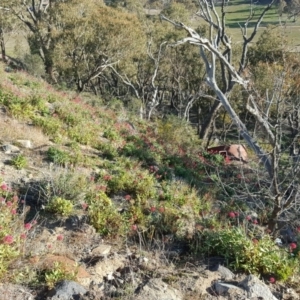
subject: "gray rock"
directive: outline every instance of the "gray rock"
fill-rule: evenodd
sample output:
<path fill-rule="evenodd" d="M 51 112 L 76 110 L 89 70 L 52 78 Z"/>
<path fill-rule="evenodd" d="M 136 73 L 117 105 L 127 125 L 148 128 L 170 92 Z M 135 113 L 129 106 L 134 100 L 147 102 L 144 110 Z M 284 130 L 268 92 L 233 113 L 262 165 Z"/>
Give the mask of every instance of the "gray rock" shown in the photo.
<path fill-rule="evenodd" d="M 214 288 L 217 294 L 219 295 L 230 294 L 234 293 L 236 296 L 236 294 L 240 294 L 241 296 L 245 295 L 245 291 L 242 289 L 232 284 L 224 283 L 220 282 L 216 282 L 214 285 Z"/>
<path fill-rule="evenodd" d="M 102 244 L 92 250 L 92 254 L 96 256 L 104 256 L 106 257 L 110 252 L 112 247 L 110 245 Z"/>
<path fill-rule="evenodd" d="M 133 299 L 138 300 L 158 300 L 156 299 L 163 300 L 182 300 L 183 298 L 182 294 L 177 290 L 171 287 L 167 284 L 162 281 L 161 279 L 155 278 L 156 279 L 151 279 L 143 286 L 141 288 L 138 292 L 138 295 Z"/>
<path fill-rule="evenodd" d="M 32 149 L 32 144 L 30 140 L 24 140 L 20 139 L 15 141 L 19 146 L 30 149 L 31 147 Z"/>
<path fill-rule="evenodd" d="M 5 154 L 16 153 L 20 152 L 20 148 L 16 146 L 10 144 L 6 144 L 2 146 L 2 148 Z"/>
<path fill-rule="evenodd" d="M 217 270 L 221 276 L 222 279 L 225 280 L 231 280 L 233 279 L 235 275 L 227 268 L 221 265 L 219 265 L 217 269 Z"/>
<path fill-rule="evenodd" d="M 52 300 L 70 300 L 78 298 L 81 295 L 83 295 L 87 293 L 87 291 L 84 287 L 77 283 L 73 281 L 72 281 L 65 280 L 58 283 L 53 290 L 50 291 L 47 299 Z"/>
<path fill-rule="evenodd" d="M 247 292 L 249 298 L 259 297 L 263 299 L 264 300 L 277 300 L 277 299 L 272 293 L 266 284 L 265 284 L 261 281 L 255 276 L 253 275 L 248 275 L 241 283 L 240 281 L 240 286 L 244 288 Z"/>

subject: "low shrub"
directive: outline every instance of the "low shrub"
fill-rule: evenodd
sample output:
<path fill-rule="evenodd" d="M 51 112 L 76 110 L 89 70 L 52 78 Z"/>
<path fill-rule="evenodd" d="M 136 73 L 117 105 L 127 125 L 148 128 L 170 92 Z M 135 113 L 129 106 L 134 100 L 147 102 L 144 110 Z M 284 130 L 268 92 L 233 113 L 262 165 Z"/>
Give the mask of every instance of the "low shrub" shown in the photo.
<path fill-rule="evenodd" d="M 47 210 L 50 212 L 64 216 L 69 216 L 73 211 L 73 205 L 71 201 L 60 197 L 53 197 L 55 198 L 51 199 L 46 207 L 46 211 Z"/>
<path fill-rule="evenodd" d="M 217 255 L 225 258 L 229 266 L 236 270 L 242 270 L 252 274 L 261 275 L 274 275 L 278 280 L 287 281 L 292 275 L 298 271 L 299 260 L 293 255 L 285 249 L 277 246 L 269 235 L 263 235 L 260 239 L 254 238 L 246 234 L 245 230 L 241 227 L 229 227 L 227 228 L 212 230 L 206 230 L 199 234 L 197 239 L 195 240 L 194 249 L 197 253 L 206 256 L 212 256 Z"/>
<path fill-rule="evenodd" d="M 32 223 L 28 223 L 24 225 L 24 215 L 19 215 L 18 212 L 19 200 L 17 196 L 12 191 L 8 185 L 0 181 L 0 248 L 0 278 L 4 277 L 11 263 L 15 261 L 15 259 L 21 256 L 24 243 L 25 239 L 26 241 L 27 232 L 32 228 L 33 224 Z"/>
<path fill-rule="evenodd" d="M 70 154 L 68 152 L 61 150 L 56 147 L 50 147 L 47 152 L 47 154 L 48 160 L 52 162 L 60 165 L 64 165 L 68 164 L 71 160 Z"/>
<path fill-rule="evenodd" d="M 88 214 L 90 223 L 101 235 L 106 236 L 116 236 L 120 234 L 124 233 L 125 229 L 124 224 L 124 220 L 119 212 L 118 212 L 108 196 L 104 192 L 100 191 L 99 192 L 91 194 L 87 196 L 86 201 L 88 204 Z"/>
<path fill-rule="evenodd" d="M 26 167 L 28 162 L 27 161 L 26 157 L 24 155 L 20 154 L 16 156 L 11 160 L 11 165 L 12 165 L 17 169 L 22 169 Z"/>

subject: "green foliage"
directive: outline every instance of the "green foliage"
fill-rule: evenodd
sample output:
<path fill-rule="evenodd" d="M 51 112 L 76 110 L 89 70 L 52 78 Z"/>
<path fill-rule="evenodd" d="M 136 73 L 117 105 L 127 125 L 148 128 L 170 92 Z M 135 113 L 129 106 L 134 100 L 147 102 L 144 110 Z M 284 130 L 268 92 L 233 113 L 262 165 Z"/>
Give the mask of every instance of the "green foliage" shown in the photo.
<path fill-rule="evenodd" d="M 89 180 L 86 176 L 77 172 L 66 169 L 59 169 L 58 167 L 50 177 L 44 179 L 39 185 L 38 190 L 40 194 L 45 202 L 50 202 L 53 198 L 60 197 L 66 199 L 72 199 L 71 202 L 75 204 L 82 201 L 82 195 L 90 191 L 93 182 Z"/>
<path fill-rule="evenodd" d="M 102 155 L 103 157 L 108 159 L 111 160 L 115 159 L 118 155 L 118 152 L 115 146 L 109 143 L 100 143 L 97 148 L 102 152 Z"/>
<path fill-rule="evenodd" d="M 115 194 L 121 191 L 125 191 L 129 194 L 131 194 L 142 199 L 147 199 L 153 197 L 155 194 L 155 179 L 148 171 L 144 171 L 135 167 L 130 166 L 125 168 L 122 162 L 112 170 L 112 174 L 107 182 L 108 192 L 111 194 Z M 103 176 L 103 180 L 108 177 Z"/>
<path fill-rule="evenodd" d="M 198 243 L 195 248 L 196 252 L 206 256 L 220 255 L 225 258 L 227 262 L 233 269 L 246 271 L 246 272 L 259 275 L 265 275 L 274 274 L 279 280 L 286 281 L 297 271 L 298 262 L 296 258 L 284 250 L 275 245 L 274 241 L 268 235 L 264 235 L 261 239 L 252 238 L 248 237 L 243 228 L 239 227 L 232 227 L 219 230 L 206 230 L 199 235 Z"/>
<path fill-rule="evenodd" d="M 110 128 L 106 129 L 103 133 L 103 137 L 111 140 L 116 140 L 118 136 L 118 133 L 114 130 Z"/>
<path fill-rule="evenodd" d="M 45 76 L 45 70 L 43 62 L 39 55 L 35 54 L 25 54 L 24 59 L 23 59 L 29 74 L 39 77 Z"/>
<path fill-rule="evenodd" d="M 11 115 L 17 118 L 23 119 L 27 119 L 32 117 L 34 114 L 34 108 L 26 98 L 19 97 L 10 92 L 2 91 L 0 88 L 0 103 L 7 107 Z"/>
<path fill-rule="evenodd" d="M 49 136 L 54 137 L 58 136 L 59 133 L 62 127 L 62 123 L 58 118 L 48 117 L 35 116 L 32 120 L 33 120 L 33 124 L 41 128 L 44 133 Z"/>
<path fill-rule="evenodd" d="M 284 49 L 285 45 L 283 34 L 277 29 L 273 27 L 269 26 L 263 32 L 259 38 L 255 46 L 249 49 L 249 60 L 251 64 L 255 66 L 260 62 L 267 63 L 272 63 L 277 62 L 275 63 L 279 64 L 283 63 L 284 57 Z"/>
<path fill-rule="evenodd" d="M 69 216 L 73 211 L 73 205 L 71 201 L 60 197 L 53 197 L 55 198 L 51 199 L 45 209 L 56 214 L 58 214 L 64 216 Z"/>
<path fill-rule="evenodd" d="M 20 154 L 16 156 L 11 160 L 11 164 L 17 169 L 22 169 L 26 167 L 28 163 L 27 160 L 27 159 L 24 155 Z"/>
<path fill-rule="evenodd" d="M 68 152 L 61 150 L 55 147 L 50 147 L 47 152 L 47 156 L 50 161 L 56 163 L 56 164 L 65 165 L 69 163 L 71 159 L 70 160 L 70 156 Z"/>
<path fill-rule="evenodd" d="M 103 236 L 116 236 L 120 234 L 124 233 L 124 226 L 123 221 L 121 215 L 117 211 L 115 207 L 108 196 L 103 192 L 99 192 L 97 193 L 88 195 L 86 200 L 89 205 L 88 215 L 90 224 Z"/>
<path fill-rule="evenodd" d="M 107 64 L 106 59 L 108 54 L 111 62 L 130 59 L 138 54 L 143 47 L 145 42 L 145 35 L 142 30 L 142 27 L 138 19 L 134 14 L 130 14 L 123 11 L 106 6 L 100 2 L 85 2 L 85 11 L 83 14 L 80 9 L 82 1 L 72 1 L 72 3 L 67 2 L 58 4 L 56 18 L 60 20 L 59 24 L 64 24 L 63 29 L 56 31 L 56 46 L 54 50 L 55 64 L 60 73 L 64 75 L 64 79 L 68 81 L 75 81 L 77 85 L 78 90 L 84 90 L 86 85 L 100 74 L 103 67 Z"/>
<path fill-rule="evenodd" d="M 76 272 L 71 272 L 66 270 L 62 265 L 62 264 L 56 262 L 53 267 L 54 268 L 44 270 L 43 275 L 42 273 L 43 278 L 48 288 L 51 289 L 55 286 L 55 284 L 63 280 L 69 280 L 74 281 L 76 278 Z"/>

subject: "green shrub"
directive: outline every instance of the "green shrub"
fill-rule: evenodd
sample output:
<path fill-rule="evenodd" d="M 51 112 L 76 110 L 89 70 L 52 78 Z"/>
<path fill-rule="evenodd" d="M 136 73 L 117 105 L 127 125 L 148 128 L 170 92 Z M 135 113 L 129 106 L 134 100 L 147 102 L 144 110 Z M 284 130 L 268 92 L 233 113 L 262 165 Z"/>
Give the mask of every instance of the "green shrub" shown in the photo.
<path fill-rule="evenodd" d="M 69 216 L 73 211 L 73 205 L 71 201 L 60 197 L 53 197 L 55 198 L 51 199 L 46 207 L 46 210 L 63 216 Z"/>
<path fill-rule="evenodd" d="M 116 236 L 120 234 L 124 233 L 124 220 L 121 215 L 117 211 L 115 207 L 108 196 L 103 192 L 99 192 L 96 194 L 92 194 L 88 195 L 86 201 L 89 205 L 88 213 L 89 217 L 89 222 L 101 235 L 106 236 Z"/>
<path fill-rule="evenodd" d="M 91 191 L 91 186 L 93 186 L 93 182 L 83 174 L 81 174 L 78 172 L 69 170 L 69 169 L 57 167 L 53 171 L 51 175 L 41 181 L 36 187 L 44 202 L 49 202 L 56 197 L 60 197 L 66 199 L 71 199 L 74 205 L 82 201 L 82 196 Z"/>
<path fill-rule="evenodd" d="M 59 149 L 55 147 L 50 147 L 47 152 L 47 154 L 48 160 L 57 164 L 64 165 L 68 164 L 71 160 L 69 153 L 65 151 Z"/>
<path fill-rule="evenodd" d="M 14 167 L 18 169 L 22 169 L 26 167 L 28 162 L 27 161 L 26 157 L 24 155 L 20 154 L 16 156 L 11 160 L 11 163 Z"/>
<path fill-rule="evenodd" d="M 115 130 L 111 129 L 106 129 L 103 133 L 103 137 L 108 139 L 111 140 L 116 140 L 118 138 L 118 134 Z"/>
<path fill-rule="evenodd" d="M 115 146 L 112 145 L 107 143 L 102 143 L 97 146 L 97 149 L 102 152 L 103 159 L 104 158 L 111 160 L 116 159 L 114 158 L 118 157 L 118 152 Z"/>
<path fill-rule="evenodd" d="M 43 62 L 39 55 L 35 54 L 25 54 L 24 58 L 24 62 L 29 73 L 30 74 L 35 76 L 40 77 L 45 75 L 45 70 Z"/>
<path fill-rule="evenodd" d="M 142 171 L 137 168 L 126 168 L 123 166 L 118 166 L 112 170 L 112 174 L 111 178 L 107 182 L 108 192 L 111 194 L 116 194 L 121 191 L 125 191 L 127 193 L 143 199 L 147 199 L 153 197 L 156 192 L 155 186 L 156 182 L 153 176 L 146 171 Z"/>
<path fill-rule="evenodd" d="M 34 126 L 35 125 L 41 127 L 43 133 L 49 136 L 54 137 L 58 136 L 63 126 L 61 122 L 58 118 L 50 117 L 46 117 L 36 116 L 32 118 Z"/>
<path fill-rule="evenodd" d="M 287 281 L 297 270 L 298 260 L 284 249 L 277 247 L 270 236 L 264 235 L 260 240 L 249 238 L 242 227 L 233 227 L 229 228 L 214 230 L 206 230 L 202 233 L 199 233 L 198 239 L 195 240 L 194 248 L 196 252 L 206 256 L 212 256 L 216 255 L 224 257 L 229 265 L 235 270 L 242 270 L 252 274 L 263 275 L 273 274 L 278 280 Z"/>

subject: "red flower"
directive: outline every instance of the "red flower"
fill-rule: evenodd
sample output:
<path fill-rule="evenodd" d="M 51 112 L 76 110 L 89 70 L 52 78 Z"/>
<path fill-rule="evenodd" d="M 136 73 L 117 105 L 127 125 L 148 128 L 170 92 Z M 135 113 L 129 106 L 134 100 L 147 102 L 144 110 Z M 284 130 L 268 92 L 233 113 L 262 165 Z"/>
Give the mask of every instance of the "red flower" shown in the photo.
<path fill-rule="evenodd" d="M 297 244 L 293 242 L 294 243 L 290 243 L 289 246 L 291 250 L 293 250 L 297 248 Z"/>
<path fill-rule="evenodd" d="M 3 239 L 3 243 L 6 244 L 11 244 L 15 241 L 14 240 L 13 236 L 9 235 L 5 236 Z"/>
<path fill-rule="evenodd" d="M 59 241 L 62 241 L 64 238 L 65 237 L 61 234 L 60 233 L 57 237 L 58 242 Z"/>
<path fill-rule="evenodd" d="M 130 199 L 131 201 L 131 196 L 130 195 L 126 195 L 125 198 L 125 200 L 129 201 Z"/>
<path fill-rule="evenodd" d="M 16 202 L 19 200 L 18 196 L 14 195 L 16 196 L 13 196 L 13 201 Z"/>
<path fill-rule="evenodd" d="M 236 216 L 234 212 L 229 212 L 228 215 L 228 217 L 233 218 L 237 217 Z"/>
<path fill-rule="evenodd" d="M 164 213 L 165 212 L 165 208 L 163 207 L 159 207 L 159 211 L 160 213 Z"/>
<path fill-rule="evenodd" d="M 16 209 L 12 209 L 11 212 L 12 215 L 14 215 L 18 212 L 17 211 Z"/>
<path fill-rule="evenodd" d="M 156 210 L 157 209 L 153 206 L 151 206 L 150 210 L 151 212 L 155 212 Z"/>
<path fill-rule="evenodd" d="M 274 282 L 275 284 L 276 280 L 274 277 L 270 277 L 269 280 L 269 282 L 273 284 Z"/>
<path fill-rule="evenodd" d="M 106 182 L 107 181 L 111 180 L 112 176 L 107 174 L 108 175 L 104 175 L 103 178 Z"/>
<path fill-rule="evenodd" d="M 8 189 L 8 188 L 7 184 L 3 183 L 0 187 L 3 191 L 7 191 Z"/>
<path fill-rule="evenodd" d="M 12 203 L 13 202 L 10 201 L 6 202 L 6 204 L 9 208 L 10 207 L 12 206 Z"/>
<path fill-rule="evenodd" d="M 258 224 L 258 222 L 255 218 L 252 222 L 254 224 Z"/>
<path fill-rule="evenodd" d="M 255 244 L 259 243 L 258 242 L 258 240 L 254 238 L 253 240 L 252 238 L 252 242 Z"/>
<path fill-rule="evenodd" d="M 246 220 L 249 221 L 251 221 L 251 216 L 246 216 Z"/>
<path fill-rule="evenodd" d="M 32 227 L 31 223 L 26 223 L 24 226 L 24 227 L 26 230 L 30 230 Z"/>
<path fill-rule="evenodd" d="M 26 240 L 26 234 L 24 233 L 20 235 L 20 238 L 24 240 L 25 238 Z"/>

